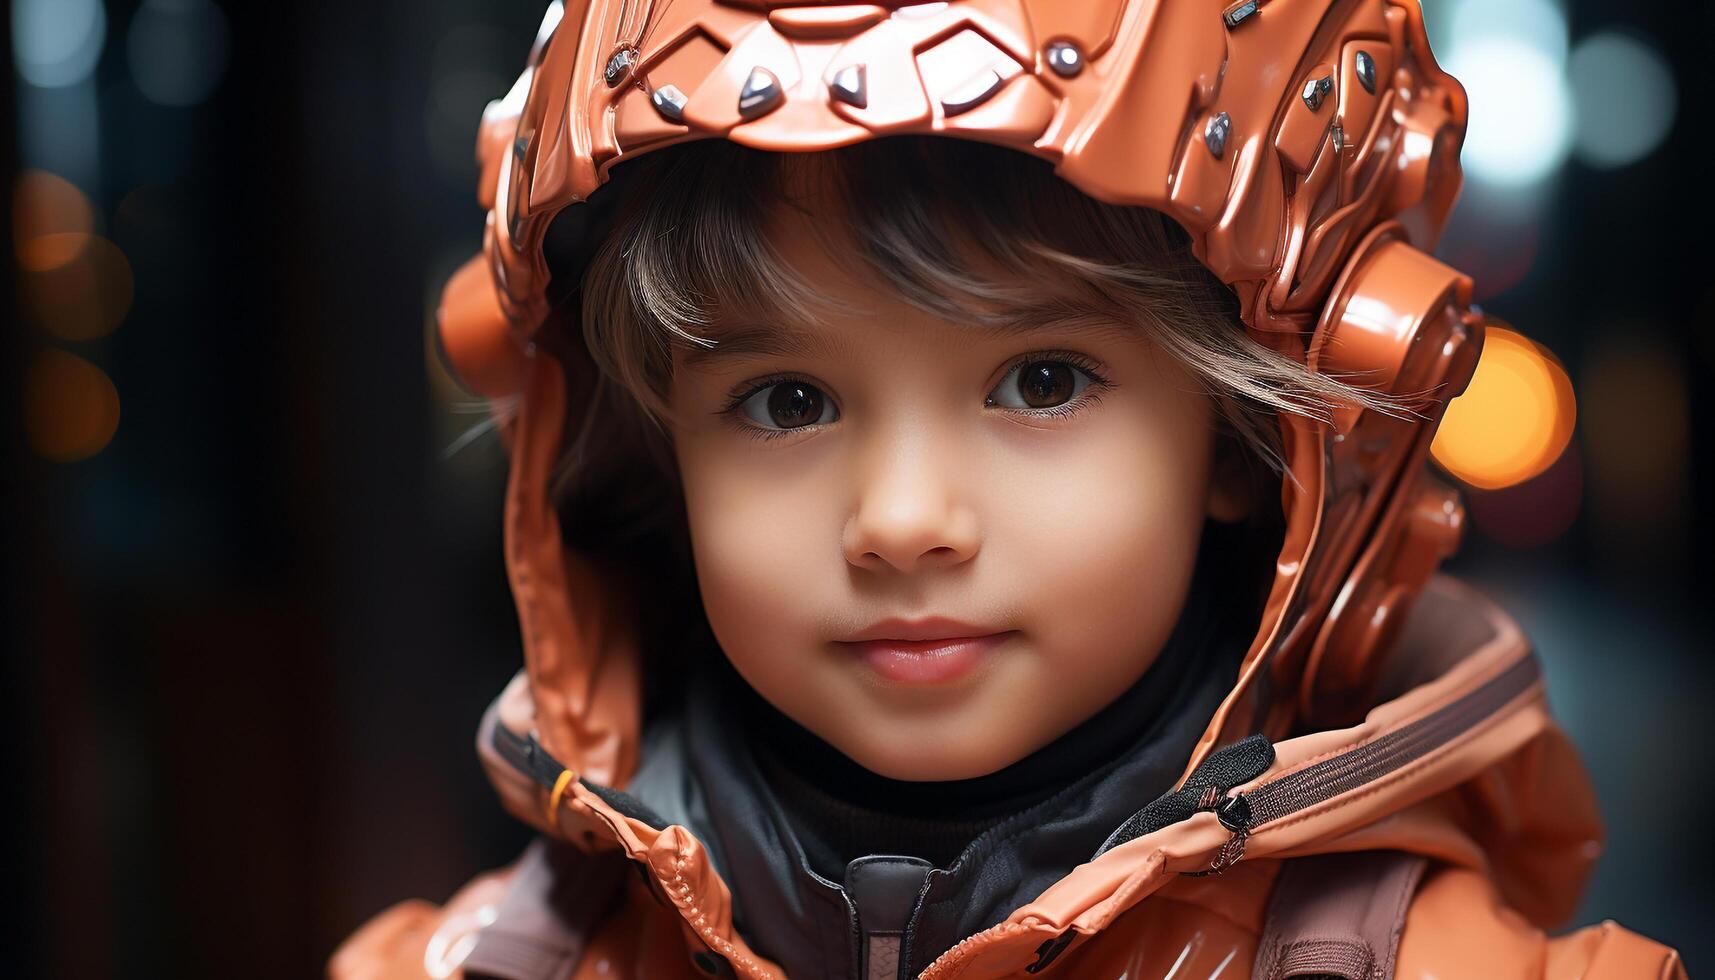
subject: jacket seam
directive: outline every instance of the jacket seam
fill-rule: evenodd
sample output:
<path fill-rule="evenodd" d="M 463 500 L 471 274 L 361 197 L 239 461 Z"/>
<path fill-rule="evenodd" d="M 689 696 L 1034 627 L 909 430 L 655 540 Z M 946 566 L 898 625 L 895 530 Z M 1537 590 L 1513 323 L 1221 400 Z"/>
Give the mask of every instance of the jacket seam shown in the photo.
<path fill-rule="evenodd" d="M 690 859 L 689 847 L 682 845 L 675 849 L 674 885 L 683 897 L 686 906 L 693 916 L 693 926 L 703 938 L 718 948 L 731 959 L 736 959 L 748 969 L 759 975 L 767 975 L 768 971 L 724 937 L 715 934 L 707 925 L 707 916 L 694 896 L 692 886 L 685 879 L 683 871 Z"/>

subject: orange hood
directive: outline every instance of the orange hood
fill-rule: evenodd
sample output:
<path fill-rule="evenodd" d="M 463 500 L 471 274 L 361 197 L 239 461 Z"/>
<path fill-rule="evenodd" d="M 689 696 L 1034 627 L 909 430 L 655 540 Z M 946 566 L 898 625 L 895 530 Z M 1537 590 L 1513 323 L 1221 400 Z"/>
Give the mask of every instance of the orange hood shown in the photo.
<path fill-rule="evenodd" d="M 1457 496 L 1427 476 L 1426 452 L 1442 407 L 1465 386 L 1482 342 L 1482 318 L 1469 309 L 1470 280 L 1426 255 L 1460 185 L 1456 156 L 1466 117 L 1463 91 L 1433 63 L 1416 0 L 1249 0 L 1226 7 L 1136 0 L 957 0 L 944 4 L 582 0 L 554 5 L 518 90 L 484 117 L 482 200 L 490 215 L 484 251 L 449 282 L 438 331 L 444 352 L 467 384 L 519 406 L 503 430 L 513 458 L 504 514 L 506 559 L 525 644 L 525 671 L 503 696 L 482 751 L 507 807 L 526 821 L 589 850 L 620 848 L 683 917 L 686 935 L 723 954 L 743 976 L 779 976 L 732 928 L 732 894 L 689 829 L 651 826 L 610 806 L 592 786 L 624 787 L 638 767 L 642 741 L 637 615 L 600 569 L 563 546 L 550 486 L 570 403 L 561 366 L 532 339 L 546 312 L 548 271 L 539 245 L 554 215 L 589 199 L 618 160 L 691 138 L 725 138 L 772 150 L 816 150 L 896 131 L 985 139 L 1052 160 L 1062 176 L 1102 201 L 1157 207 L 1187 228 L 1201 261 L 1239 293 L 1250 334 L 1318 371 L 1365 378 L 1388 392 L 1434 392 L 1414 419 L 1342 412 L 1333 426 L 1283 420 L 1285 536 L 1260 624 L 1228 693 L 1188 759 L 1174 799 L 1034 900 L 941 956 L 928 974 L 1005 973 L 1053 938 L 1095 935 L 1131 906 L 1185 874 L 1217 870 L 1233 881 L 1288 855 L 1393 847 L 1488 871 L 1509 903 L 1542 924 L 1565 916 L 1597 848 L 1593 804 L 1570 746 L 1549 719 L 1527 644 L 1502 613 L 1455 585 L 1438 581 L 1413 603 L 1461 529 Z M 925 58 L 963 32 L 983 36 L 1006 68 L 989 79 L 979 106 L 951 91 L 932 104 Z M 1262 767 L 1234 783 L 1211 778 L 1226 748 L 1260 732 L 1272 746 Z M 847 53 L 870 65 L 864 107 L 842 73 Z M 827 65 L 826 78 L 790 66 Z"/>
<path fill-rule="evenodd" d="M 1186 228 L 1198 258 L 1241 298 L 1241 316 L 1252 337 L 1319 372 L 1353 378 L 1396 395 L 1430 393 L 1409 417 L 1342 409 L 1331 426 L 1283 417 L 1285 539 L 1243 671 L 1196 753 L 1257 730 L 1278 737 L 1299 724 L 1354 721 L 1372 701 L 1375 666 L 1437 562 L 1454 548 L 1462 520 L 1456 494 L 1426 474 L 1425 458 L 1443 407 L 1468 381 L 1483 339 L 1482 318 L 1469 308 L 1470 279 L 1428 256 L 1460 184 L 1457 154 L 1467 114 L 1463 90 L 1434 63 L 1417 0 L 1248 0 L 1224 8 L 1146 0 L 954 0 L 944 3 L 831 4 L 790 0 L 553 1 L 519 84 L 483 116 L 479 197 L 489 212 L 483 251 L 448 282 L 437 335 L 447 360 L 474 391 L 523 406 L 508 432 L 514 451 L 506 524 L 508 559 L 545 748 L 596 780 L 622 784 L 637 765 L 636 659 L 622 597 L 603 595 L 599 574 L 562 550 L 547 487 L 569 404 L 559 365 L 534 339 L 547 314 L 550 273 L 541 243 L 556 215 L 587 206 L 616 165 L 690 139 L 723 139 L 774 151 L 814 151 L 899 132 L 985 140 L 1053 162 L 1060 176 L 1099 201 L 1157 208 Z"/>

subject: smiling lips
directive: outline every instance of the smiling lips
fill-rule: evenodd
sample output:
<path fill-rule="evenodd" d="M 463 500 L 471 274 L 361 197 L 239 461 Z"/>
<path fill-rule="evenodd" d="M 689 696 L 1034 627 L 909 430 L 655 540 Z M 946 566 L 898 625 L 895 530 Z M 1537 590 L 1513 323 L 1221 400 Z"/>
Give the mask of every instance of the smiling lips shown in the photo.
<path fill-rule="evenodd" d="M 951 682 L 969 672 L 989 653 L 1017 631 L 995 631 L 948 619 L 935 618 L 915 621 L 889 620 L 878 623 L 839 645 L 850 649 L 882 678 L 901 684 L 927 685 Z"/>

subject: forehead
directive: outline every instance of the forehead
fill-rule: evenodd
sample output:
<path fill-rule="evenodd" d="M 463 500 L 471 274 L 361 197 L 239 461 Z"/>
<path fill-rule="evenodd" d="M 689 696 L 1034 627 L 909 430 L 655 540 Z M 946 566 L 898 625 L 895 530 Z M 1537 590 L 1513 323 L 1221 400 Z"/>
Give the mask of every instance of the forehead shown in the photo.
<path fill-rule="evenodd" d="M 812 359 L 850 355 L 864 342 L 897 349 L 913 347 L 913 341 L 929 342 L 944 351 L 950 344 L 954 353 L 987 344 L 1051 334 L 1057 338 L 1078 338 L 1144 344 L 1147 338 L 1133 325 L 1098 315 L 1047 315 L 978 323 L 952 322 L 899 301 L 883 299 L 876 309 L 857 311 L 807 322 L 746 322 L 722 329 L 711 346 L 683 346 L 679 362 L 687 369 L 710 369 L 774 358 Z"/>

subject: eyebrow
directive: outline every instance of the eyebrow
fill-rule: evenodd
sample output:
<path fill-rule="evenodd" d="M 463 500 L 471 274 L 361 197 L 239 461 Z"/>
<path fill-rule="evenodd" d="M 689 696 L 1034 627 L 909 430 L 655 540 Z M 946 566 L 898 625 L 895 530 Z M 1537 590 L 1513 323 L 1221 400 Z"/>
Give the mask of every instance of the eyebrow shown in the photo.
<path fill-rule="evenodd" d="M 807 357 L 830 352 L 827 338 L 817 333 L 784 326 L 751 324 L 734 328 L 722 334 L 711 347 L 693 346 L 685 352 L 685 365 L 690 368 L 704 366 L 723 360 L 750 357 Z M 1023 316 L 987 324 L 969 324 L 961 328 L 983 338 L 996 339 L 1049 331 L 1084 334 L 1095 336 L 1132 335 L 1137 331 L 1134 326 L 1105 317 L 1076 314 L 1045 315 L 1038 318 Z"/>
<path fill-rule="evenodd" d="M 824 352 L 827 345 L 823 338 L 804 330 L 768 325 L 745 325 L 726 331 L 710 346 L 697 345 L 688 348 L 685 354 L 686 367 L 702 366 L 721 360 L 750 356 L 796 356 L 801 357 Z"/>

